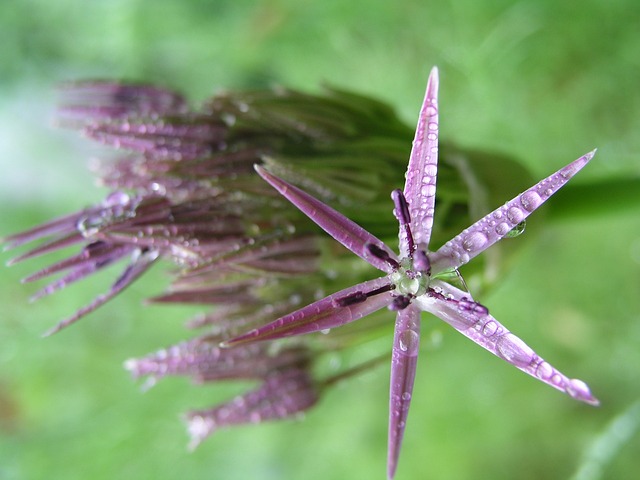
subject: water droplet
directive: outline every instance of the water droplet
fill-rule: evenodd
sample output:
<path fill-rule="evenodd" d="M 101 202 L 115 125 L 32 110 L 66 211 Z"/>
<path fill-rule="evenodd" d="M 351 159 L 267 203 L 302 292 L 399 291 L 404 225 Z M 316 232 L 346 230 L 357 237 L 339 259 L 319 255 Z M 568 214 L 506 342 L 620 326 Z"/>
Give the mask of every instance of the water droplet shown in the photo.
<path fill-rule="evenodd" d="M 523 193 L 520 197 L 520 201 L 524 209 L 530 212 L 534 211 L 538 207 L 539 207 L 542 202 L 542 200 L 538 193 L 534 191 L 530 191 Z"/>
<path fill-rule="evenodd" d="M 551 376 L 550 381 L 552 384 L 562 388 L 564 384 L 564 382 L 563 378 L 561 374 L 554 370 L 554 374 Z"/>
<path fill-rule="evenodd" d="M 402 395 L 402 400 L 407 401 L 409 401 L 410 400 L 412 395 L 408 392 L 404 392 Z"/>
<path fill-rule="evenodd" d="M 437 166 L 432 164 L 427 164 L 429 165 L 426 165 L 424 170 L 424 174 L 431 177 L 435 177 L 437 173 Z"/>
<path fill-rule="evenodd" d="M 129 195 L 124 192 L 120 191 L 115 191 L 107 196 L 103 203 L 105 207 L 120 206 L 127 205 L 130 201 Z"/>
<path fill-rule="evenodd" d="M 520 235 L 525 231 L 526 225 L 526 220 L 523 220 L 523 221 L 519 223 L 505 235 L 508 238 L 512 238 L 516 237 Z"/>
<path fill-rule="evenodd" d="M 426 115 L 429 116 L 433 116 L 437 114 L 438 113 L 436 108 L 435 107 L 430 105 L 430 106 L 427 107 L 426 111 Z"/>
<path fill-rule="evenodd" d="M 435 122 L 430 122 L 428 125 L 428 129 L 433 132 L 437 131 L 438 129 L 438 124 Z"/>
<path fill-rule="evenodd" d="M 427 184 L 429 185 L 423 185 L 421 188 L 421 194 L 428 197 L 434 196 L 436 192 L 436 188 L 435 185 Z"/>
<path fill-rule="evenodd" d="M 511 229 L 511 228 L 507 223 L 503 222 L 503 223 L 498 224 L 495 229 L 496 233 L 501 236 L 506 236 L 504 235 L 508 234 Z"/>
<path fill-rule="evenodd" d="M 90 216 L 79 218 L 76 224 L 76 227 L 78 231 L 84 238 L 88 238 L 92 237 L 98 233 L 102 224 L 102 222 L 100 218 Z"/>
<path fill-rule="evenodd" d="M 400 351 L 409 356 L 413 356 L 417 355 L 418 351 L 419 341 L 419 335 L 416 331 L 408 329 L 403 331 L 399 334 L 398 340 L 398 344 Z"/>
<path fill-rule="evenodd" d="M 493 320 L 489 320 L 482 328 L 482 334 L 487 337 L 489 337 L 495 335 L 498 330 L 498 326 L 497 322 Z"/>
<path fill-rule="evenodd" d="M 578 379 L 571 379 L 567 386 L 566 391 L 571 397 L 576 398 L 592 397 L 590 390 L 586 383 Z"/>
<path fill-rule="evenodd" d="M 549 380 L 554 373 L 554 370 L 549 363 L 545 361 L 541 361 L 536 368 L 535 375 L 539 378 L 545 380 Z"/>
<path fill-rule="evenodd" d="M 429 133 L 427 136 L 427 139 L 433 141 L 437 140 L 437 134 L 433 133 Z"/>
<path fill-rule="evenodd" d="M 155 193 L 159 195 L 165 196 L 167 192 L 165 186 L 156 182 L 152 182 L 150 185 L 150 190 Z"/>
<path fill-rule="evenodd" d="M 507 213 L 507 217 L 509 221 L 513 224 L 517 224 L 521 222 L 524 218 L 524 214 L 520 208 L 516 207 L 512 207 L 508 209 Z"/>
<path fill-rule="evenodd" d="M 463 241 L 461 246 L 468 252 L 475 252 L 482 249 L 488 242 L 488 238 L 484 233 L 480 232 L 474 232 L 466 237 Z"/>
<path fill-rule="evenodd" d="M 511 333 L 508 333 L 499 337 L 496 343 L 496 349 L 499 356 L 515 366 L 524 367 L 530 364 L 535 355 L 532 349 L 519 338 Z"/>

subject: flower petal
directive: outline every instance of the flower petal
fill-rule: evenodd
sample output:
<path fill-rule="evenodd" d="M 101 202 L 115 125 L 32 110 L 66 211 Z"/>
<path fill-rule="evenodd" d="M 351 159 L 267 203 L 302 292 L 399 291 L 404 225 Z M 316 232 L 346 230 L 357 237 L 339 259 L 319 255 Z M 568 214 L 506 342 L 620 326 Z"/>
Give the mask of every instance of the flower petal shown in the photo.
<path fill-rule="evenodd" d="M 431 284 L 429 293 L 417 298 L 415 302 L 421 308 L 432 313 L 448 323 L 465 336 L 495 355 L 505 360 L 513 366 L 555 388 L 566 393 L 575 399 L 593 405 L 599 405 L 598 401 L 591 393 L 587 385 L 580 380 L 568 378 L 535 353 L 532 349 L 489 314 L 485 307 L 471 299 L 468 293 L 462 291 L 444 282 L 435 279 Z"/>
<path fill-rule="evenodd" d="M 381 277 L 377 279 L 370 280 L 335 293 L 298 310 L 282 317 L 266 325 L 250 331 L 245 334 L 221 343 L 224 348 L 246 343 L 292 336 L 324 330 L 340 326 L 361 318 L 390 304 L 393 298 L 389 290 L 384 289 L 390 285 L 388 277 Z"/>
<path fill-rule="evenodd" d="M 420 310 L 413 305 L 409 305 L 408 307 L 399 311 L 397 315 L 392 356 L 390 388 L 388 447 L 388 454 L 387 467 L 389 480 L 394 477 L 396 469 L 409 408 L 411 400 L 416 370 L 420 333 Z"/>
<path fill-rule="evenodd" d="M 404 191 L 404 195 L 409 205 L 409 210 L 411 218 L 411 229 L 416 244 L 428 247 L 432 229 L 435 201 L 438 148 L 438 87 L 439 83 L 438 70 L 435 66 L 430 74 L 410 156 Z M 400 238 L 400 244 L 401 256 L 405 257 L 412 253 L 407 251 L 407 242 Z M 404 233 L 401 228 L 400 235 L 402 238 Z"/>
<path fill-rule="evenodd" d="M 591 160 L 597 150 L 593 150 L 538 183 L 501 207 L 488 214 L 445 244 L 430 256 L 432 271 L 437 273 L 450 268 L 456 268 L 467 263 L 473 258 L 503 238 L 514 228 L 554 194 Z"/>
<path fill-rule="evenodd" d="M 289 418 L 312 407 L 319 398 L 319 392 L 310 374 L 306 368 L 293 367 L 277 371 L 266 379 L 262 385 L 255 390 L 243 394 L 228 402 L 209 410 L 194 411 L 187 414 L 187 426 L 191 439 L 190 448 L 195 448 L 207 437 L 220 428 L 236 425 L 254 423 Z"/>
<path fill-rule="evenodd" d="M 147 376 L 152 383 L 161 378 L 170 375 L 179 375 L 191 377 L 197 383 L 230 379 L 261 379 L 267 377 L 277 370 L 304 365 L 309 362 L 310 353 L 306 348 L 293 347 L 274 349 L 267 343 L 250 344 L 230 349 L 222 349 L 219 345 L 219 336 L 208 337 L 204 336 L 180 343 L 141 358 L 128 359 L 124 365 L 134 378 Z"/>
<path fill-rule="evenodd" d="M 376 237 L 343 215 L 307 193 L 270 173 L 259 165 L 255 165 L 256 172 L 280 193 L 335 239 L 355 254 L 362 258 L 373 266 L 387 273 L 391 273 L 395 269 L 390 263 L 369 253 L 366 247 L 370 243 L 384 250 L 392 260 L 398 261 L 395 253 Z"/>
<path fill-rule="evenodd" d="M 119 277 L 112 285 L 108 292 L 97 297 L 88 305 L 80 309 L 72 316 L 60 322 L 54 327 L 45 333 L 44 336 L 49 336 L 54 334 L 95 310 L 117 295 L 130 285 L 145 272 L 149 269 L 154 262 L 160 257 L 160 253 L 156 250 L 151 250 L 141 253 L 139 251 L 135 253 L 134 258 Z"/>

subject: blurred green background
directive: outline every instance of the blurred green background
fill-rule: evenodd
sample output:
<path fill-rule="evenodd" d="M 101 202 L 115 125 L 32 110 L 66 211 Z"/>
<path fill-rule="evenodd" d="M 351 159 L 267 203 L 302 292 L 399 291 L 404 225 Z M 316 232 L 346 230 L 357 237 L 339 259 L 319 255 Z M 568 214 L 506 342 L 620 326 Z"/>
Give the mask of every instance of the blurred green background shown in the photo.
<path fill-rule="evenodd" d="M 100 149 L 72 133 L 52 128 L 58 82 L 73 79 L 101 77 L 147 80 L 184 91 L 195 104 L 219 89 L 284 85 L 314 92 L 324 82 L 378 97 L 392 104 L 409 124 L 415 123 L 429 68 L 439 65 L 441 78 L 441 136 L 465 147 L 493 149 L 514 156 L 540 178 L 597 146 L 599 154 L 574 183 L 640 176 L 640 3 L 634 0 L 590 1 L 348 1 L 175 1 L 161 0 L 65 1 L 25 0 L 0 3 L 0 164 L 1 236 L 89 204 L 103 196 L 85 166 Z M 159 268 L 109 305 L 59 335 L 43 340 L 39 335 L 104 288 L 112 277 L 103 275 L 32 305 L 27 301 L 38 285 L 21 285 L 18 280 L 45 263 L 36 260 L 0 271 L 0 479 L 109 479 L 113 478 L 312 479 L 385 478 L 388 367 L 381 367 L 332 390 L 304 420 L 218 432 L 194 453 L 188 453 L 180 412 L 217 402 L 239 391 L 237 385 L 198 389 L 182 379 L 167 379 L 143 395 L 122 368 L 122 362 L 188 337 L 182 325 L 194 309 L 141 306 L 141 300 L 167 283 Z M 635 207 L 547 223 L 532 220 L 527 228 L 540 231 L 497 287 L 481 299 L 497 317 L 565 373 L 586 380 L 603 403 L 599 409 L 581 405 L 507 366 L 433 318 L 424 318 L 424 346 L 397 478 L 469 479 L 637 478 L 640 443 L 640 215 Z"/>

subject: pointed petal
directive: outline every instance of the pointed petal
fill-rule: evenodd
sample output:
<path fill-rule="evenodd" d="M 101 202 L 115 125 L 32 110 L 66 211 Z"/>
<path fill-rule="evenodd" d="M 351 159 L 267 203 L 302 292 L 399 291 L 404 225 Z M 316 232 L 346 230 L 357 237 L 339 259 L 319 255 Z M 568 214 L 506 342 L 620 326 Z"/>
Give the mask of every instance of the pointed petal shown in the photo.
<path fill-rule="evenodd" d="M 129 264 L 107 293 L 99 295 L 88 305 L 80 309 L 72 316 L 60 322 L 54 327 L 45 333 L 44 336 L 50 336 L 60 331 L 89 313 L 90 313 L 120 293 L 151 267 L 151 266 L 159 257 L 159 251 L 148 251 L 141 254 Z"/>
<path fill-rule="evenodd" d="M 411 229 L 416 244 L 428 247 L 433 221 L 435 199 L 438 150 L 438 87 L 439 83 L 438 70 L 435 66 L 430 74 L 413 144 L 406 176 L 404 195 L 409 204 L 409 210 L 411 218 Z M 406 251 L 406 242 L 400 239 L 401 256 L 406 257 L 410 252 Z M 402 228 L 400 235 L 403 236 Z"/>
<path fill-rule="evenodd" d="M 488 214 L 448 242 L 430 256 L 432 271 L 438 273 L 449 268 L 456 268 L 467 263 L 473 258 L 503 238 L 514 228 L 554 194 L 591 160 L 597 150 L 593 150 L 538 183 L 501 207 Z"/>
<path fill-rule="evenodd" d="M 369 253 L 366 248 L 366 244 L 372 244 L 384 250 L 392 260 L 398 261 L 395 253 L 376 237 L 343 215 L 307 193 L 270 173 L 258 165 L 254 166 L 259 175 L 325 231 L 348 249 L 375 267 L 387 273 L 391 273 L 395 268 L 388 262 Z"/>
<path fill-rule="evenodd" d="M 298 310 L 282 317 L 262 327 L 252 330 L 245 334 L 224 342 L 221 346 L 228 347 L 246 343 L 292 336 L 334 328 L 359 319 L 390 304 L 393 299 L 390 291 L 375 292 L 380 289 L 384 290 L 391 283 L 387 277 L 383 277 L 367 281 L 335 293 Z M 357 299 L 352 302 L 348 299 Z"/>
<path fill-rule="evenodd" d="M 22 232 L 8 236 L 4 238 L 0 238 L 0 243 L 6 243 L 3 250 L 9 250 L 22 245 L 26 243 L 52 235 L 59 234 L 57 235 L 68 234 L 76 231 L 76 226 L 79 219 L 89 215 L 94 214 L 97 209 L 93 208 L 80 211 L 60 217 Z M 16 260 L 11 263 L 16 263 Z"/>
<path fill-rule="evenodd" d="M 388 442 L 388 455 L 387 466 L 389 479 L 393 478 L 395 474 L 407 417 L 412 395 L 418 355 L 420 328 L 420 311 L 415 305 L 409 305 L 408 307 L 398 312 L 396 320 L 391 369 Z"/>
<path fill-rule="evenodd" d="M 266 343 L 257 343 L 230 349 L 222 349 L 219 345 L 219 337 L 208 337 L 204 336 L 180 343 L 141 358 L 133 358 L 126 361 L 124 365 L 136 379 L 147 375 L 153 382 L 165 376 L 172 375 L 189 376 L 197 383 L 229 379 L 257 379 L 266 378 L 276 370 L 308 364 L 310 355 L 308 349 L 297 347 L 288 347 L 275 350 Z"/>
<path fill-rule="evenodd" d="M 568 378 L 535 353 L 532 349 L 489 314 L 485 307 L 471 299 L 468 293 L 462 291 L 444 282 L 433 280 L 429 292 L 415 300 L 416 304 L 421 308 L 432 313 L 448 323 L 461 333 L 490 352 L 526 373 L 557 389 L 566 393 L 575 399 L 593 405 L 598 405 L 598 401 L 591 393 L 587 385 L 580 380 Z"/>
<path fill-rule="evenodd" d="M 116 245 L 103 242 L 94 242 L 83 247 L 79 254 L 64 259 L 46 267 L 22 279 L 23 283 L 33 282 L 47 277 L 68 269 L 76 269 L 91 264 L 98 268 L 111 263 L 132 251 L 135 247 L 127 245 Z"/>
<path fill-rule="evenodd" d="M 255 390 L 243 394 L 230 401 L 209 410 L 194 411 L 187 414 L 187 426 L 191 439 L 190 448 L 195 448 L 207 437 L 218 429 L 235 425 L 257 423 L 293 417 L 297 414 L 305 411 L 312 407 L 319 399 L 319 393 L 313 380 L 307 369 L 294 367 L 277 371 L 266 379 L 262 385 Z"/>

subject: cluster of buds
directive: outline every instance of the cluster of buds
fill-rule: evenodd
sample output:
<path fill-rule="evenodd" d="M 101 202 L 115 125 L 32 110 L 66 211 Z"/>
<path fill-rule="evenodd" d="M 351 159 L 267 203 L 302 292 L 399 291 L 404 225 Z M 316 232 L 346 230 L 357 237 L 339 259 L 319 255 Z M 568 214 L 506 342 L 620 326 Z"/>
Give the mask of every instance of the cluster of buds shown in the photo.
<path fill-rule="evenodd" d="M 63 85 L 59 122 L 120 153 L 94 165 L 100 184 L 110 190 L 103 202 L 3 239 L 7 248 L 16 248 L 39 240 L 39 244 L 8 262 L 13 264 L 64 249 L 76 249 L 71 255 L 28 276 L 23 281 L 32 282 L 55 278 L 32 297 L 44 297 L 115 264 L 125 263 L 108 290 L 45 333 L 55 334 L 114 298 L 156 264 L 164 262 L 174 266 L 169 290 L 153 295 L 151 302 L 203 305 L 203 313 L 188 321 L 188 327 L 205 331 L 193 339 L 124 364 L 134 377 L 149 377 L 148 384 L 166 375 L 188 375 L 198 383 L 250 379 L 260 382 L 258 389 L 206 412 L 189 415 L 190 431 L 196 443 L 220 426 L 292 416 L 311 407 L 328 384 L 362 369 L 357 368 L 318 379 L 312 365 L 324 351 L 336 351 L 349 343 L 348 335 L 336 335 L 313 342 L 302 341 L 291 345 L 265 345 L 223 349 L 218 345 L 245 330 L 263 325 L 324 294 L 325 289 L 357 279 L 363 272 L 343 252 L 329 251 L 319 230 L 254 173 L 254 164 L 267 165 L 287 178 L 302 183 L 326 201 L 335 201 L 354 211 L 385 209 L 384 190 L 401 180 L 407 139 L 411 134 L 388 106 L 374 100 L 337 90 L 311 95 L 285 89 L 220 93 L 196 110 L 190 108 L 181 94 L 151 85 L 93 81 Z M 394 228 L 383 221 L 384 215 L 371 213 L 365 222 L 382 231 Z M 457 192 L 450 201 L 458 202 L 466 195 Z"/>

